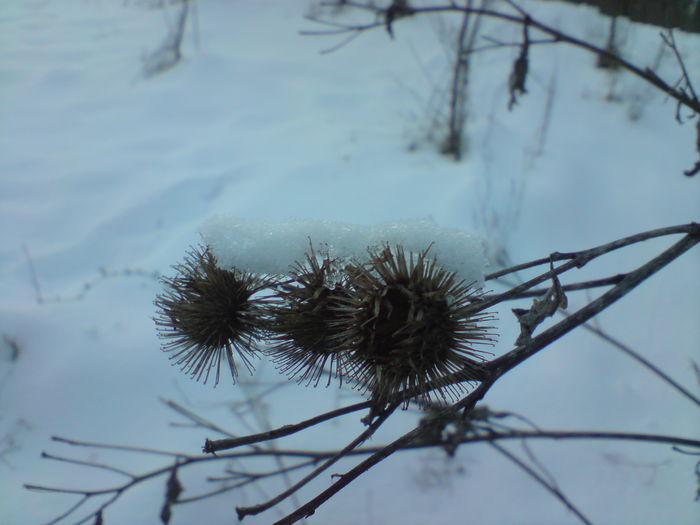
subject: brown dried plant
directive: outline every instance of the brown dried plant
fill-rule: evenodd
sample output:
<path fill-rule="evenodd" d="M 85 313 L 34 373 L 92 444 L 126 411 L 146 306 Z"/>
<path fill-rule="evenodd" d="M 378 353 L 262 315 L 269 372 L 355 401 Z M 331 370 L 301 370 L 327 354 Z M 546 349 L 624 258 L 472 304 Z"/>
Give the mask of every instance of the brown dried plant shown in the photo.
<path fill-rule="evenodd" d="M 329 371 L 327 386 L 334 374 L 343 382 L 342 356 L 336 343 L 338 335 L 337 323 L 340 300 L 348 295 L 347 281 L 334 266 L 334 261 L 327 255 L 320 257 L 310 245 L 310 253 L 307 253 L 305 262 L 296 262 L 291 269 L 291 279 L 279 285 L 277 295 L 279 301 L 274 311 L 271 325 L 274 333 L 271 347 L 266 351 L 280 371 L 302 383 L 318 385 L 325 368 Z"/>
<path fill-rule="evenodd" d="M 208 249 L 197 248 L 190 251 L 185 257 L 184 263 L 176 266 L 177 276 L 162 278 L 166 290 L 156 298 L 155 304 L 158 310 L 155 320 L 160 335 L 164 342 L 161 349 L 171 354 L 170 359 L 193 378 L 207 382 L 211 371 L 215 368 L 215 384 L 219 383 L 222 362 L 225 356 L 234 384 L 237 376 L 237 367 L 233 355 L 234 351 L 248 369 L 252 370 L 251 360 L 259 351 L 258 342 L 266 332 L 265 313 L 269 305 L 269 299 L 258 294 L 269 286 L 269 280 L 235 269 L 228 270 L 218 267 L 215 258 Z"/>
<path fill-rule="evenodd" d="M 494 317 L 486 312 L 473 313 L 472 303 L 481 296 L 481 291 L 440 266 L 428 256 L 428 249 L 416 254 L 407 252 L 400 246 L 386 246 L 371 252 L 368 263 L 348 266 L 348 278 L 351 283 L 349 296 L 340 299 L 342 316 L 339 323 L 343 330 L 339 338 L 342 349 L 348 353 L 348 374 L 362 391 L 371 391 L 373 399 L 383 402 L 402 389 L 416 389 L 418 396 L 428 399 L 436 394 L 442 399 L 455 398 L 462 392 L 483 359 L 484 351 L 480 346 L 493 344 L 495 337 L 492 326 L 485 326 Z M 461 375 L 463 381 L 455 382 L 455 374 Z"/>

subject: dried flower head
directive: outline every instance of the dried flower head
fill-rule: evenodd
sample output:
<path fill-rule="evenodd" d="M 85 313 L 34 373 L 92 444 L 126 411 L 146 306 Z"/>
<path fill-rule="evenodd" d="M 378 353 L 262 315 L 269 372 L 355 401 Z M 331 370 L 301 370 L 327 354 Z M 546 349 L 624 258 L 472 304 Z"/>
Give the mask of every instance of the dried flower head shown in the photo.
<path fill-rule="evenodd" d="M 249 370 L 253 370 L 250 359 L 258 350 L 256 340 L 264 334 L 264 319 L 267 303 L 267 299 L 253 296 L 270 285 L 267 280 L 235 269 L 230 270 L 219 268 L 209 249 L 192 249 L 185 257 L 184 263 L 174 267 L 178 272 L 175 277 L 162 279 L 166 289 L 164 293 L 157 296 L 155 303 L 158 313 L 155 319 L 161 337 L 167 341 L 162 344 L 163 351 L 171 353 L 170 359 L 184 371 L 197 380 L 203 379 L 206 383 L 213 368 L 216 372 L 215 385 L 219 382 L 222 361 L 225 355 L 235 384 L 237 369 L 233 354 L 234 349 Z"/>
<path fill-rule="evenodd" d="M 280 371 L 300 382 L 317 385 L 326 366 L 329 373 L 328 380 L 329 385 L 333 373 L 342 380 L 342 367 L 336 339 L 338 334 L 337 323 L 340 297 L 347 297 L 346 285 L 333 266 L 333 262 L 327 255 L 319 257 L 311 246 L 304 263 L 298 261 L 292 266 L 291 279 L 279 286 L 278 293 L 279 304 L 273 316 L 272 328 L 274 333 L 272 346 L 267 351 Z"/>
<path fill-rule="evenodd" d="M 365 264 L 355 264 L 347 268 L 351 285 L 349 296 L 341 301 L 342 349 L 348 352 L 348 376 L 352 377 L 362 391 L 370 391 L 373 398 L 382 402 L 394 393 L 407 388 L 416 389 L 418 398 L 430 399 L 434 390 L 442 399 L 453 398 L 464 390 L 464 382 L 454 382 L 454 374 L 462 374 L 465 381 L 470 378 L 469 371 L 477 368 L 485 352 L 475 347 L 494 342 L 492 327 L 482 324 L 494 318 L 488 313 L 472 313 L 470 306 L 481 292 L 427 258 L 428 249 L 418 254 L 406 253 L 401 246 L 385 247 L 370 252 L 370 260 Z"/>

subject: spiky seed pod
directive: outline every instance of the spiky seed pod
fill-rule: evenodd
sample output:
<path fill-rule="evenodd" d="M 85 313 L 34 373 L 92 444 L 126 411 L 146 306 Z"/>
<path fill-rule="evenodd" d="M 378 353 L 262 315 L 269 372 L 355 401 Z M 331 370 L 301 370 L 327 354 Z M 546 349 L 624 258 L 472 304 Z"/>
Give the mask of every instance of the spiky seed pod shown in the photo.
<path fill-rule="evenodd" d="M 348 377 L 355 380 L 360 391 L 369 391 L 380 404 L 402 389 L 416 388 L 419 400 L 430 400 L 436 392 L 441 399 L 454 398 L 466 388 L 464 381 L 455 383 L 449 374 L 462 373 L 466 382 L 469 378 L 468 371 L 476 368 L 486 352 L 477 346 L 494 344 L 493 327 L 483 325 L 494 318 L 490 313 L 472 314 L 468 307 L 482 292 L 428 259 L 426 250 L 418 254 L 406 253 L 401 246 L 385 247 L 371 252 L 368 263 L 349 266 L 350 293 L 340 308 L 341 347 L 348 352 Z"/>
<path fill-rule="evenodd" d="M 162 279 L 166 291 L 157 296 L 155 303 L 158 310 L 155 320 L 161 338 L 165 340 L 162 346 L 163 350 L 170 353 L 170 359 L 193 378 L 207 382 L 211 372 L 215 368 L 215 384 L 219 383 L 222 362 L 225 356 L 234 384 L 237 376 L 237 368 L 233 352 L 241 359 L 248 369 L 252 371 L 251 358 L 258 352 L 257 339 L 264 335 L 264 316 L 267 309 L 267 299 L 254 296 L 270 285 L 268 280 L 234 269 L 230 270 L 219 268 L 214 257 L 206 247 L 190 250 L 183 263 L 174 267 L 177 272 L 175 277 Z"/>
<path fill-rule="evenodd" d="M 273 344 L 266 350 L 281 372 L 302 383 L 318 385 L 324 369 L 329 370 L 328 385 L 334 373 L 342 383 L 342 362 L 335 339 L 338 331 L 335 327 L 338 317 L 337 307 L 340 306 L 339 299 L 348 296 L 344 283 L 333 267 L 333 262 L 327 255 L 319 259 L 311 246 L 303 262 L 295 262 L 290 273 L 292 279 L 279 286 L 277 295 L 278 305 L 275 309 L 271 325 L 274 333 L 271 340 Z"/>

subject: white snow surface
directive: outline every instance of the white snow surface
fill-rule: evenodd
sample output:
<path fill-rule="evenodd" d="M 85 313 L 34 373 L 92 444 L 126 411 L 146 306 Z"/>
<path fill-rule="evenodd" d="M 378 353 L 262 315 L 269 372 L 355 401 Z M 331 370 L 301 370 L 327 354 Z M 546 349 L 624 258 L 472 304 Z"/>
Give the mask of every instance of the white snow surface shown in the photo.
<path fill-rule="evenodd" d="M 247 221 L 285 221 L 294 216 L 368 226 L 426 217 L 442 227 L 474 232 L 484 239 L 492 268 L 587 248 L 650 229 L 700 220 L 700 178 L 681 175 L 697 161 L 695 123 L 677 124 L 674 104 L 633 76 L 596 70 L 594 56 L 561 44 L 531 46 L 527 94 L 508 112 L 508 77 L 518 46 L 486 51 L 471 56 L 465 156 L 459 163 L 438 153 L 449 92 L 451 47 L 461 21 L 447 14 L 396 21 L 392 40 L 381 27 L 332 52 L 344 36 L 300 36 L 300 30 L 327 30 L 303 17 L 314 10 L 309 0 L 192 0 L 179 65 L 147 78 L 143 61 L 161 48 L 176 20 L 177 6 L 153 0 L 30 0 L 0 2 L 0 524 L 32 525 L 50 522 L 78 501 L 79 496 L 27 491 L 24 482 L 79 490 L 112 487 L 129 480 L 117 472 L 42 458 L 41 451 L 140 473 L 174 464 L 169 457 L 68 445 L 50 436 L 198 454 L 214 430 L 170 425 L 186 420 L 159 401 L 170 398 L 237 436 L 293 423 L 362 399 L 349 390 L 304 387 L 288 381 L 268 392 L 282 377 L 265 360 L 255 361 L 256 373 L 234 386 L 196 384 L 169 363 L 156 334 L 154 298 L 163 288 L 154 274 L 167 274 L 199 240 L 198 229 L 216 216 L 233 213 Z M 461 447 L 452 460 L 439 450 L 398 453 L 377 465 L 317 510 L 307 523 L 340 525 L 579 524 L 579 520 L 548 492 L 485 443 Z M 577 329 L 501 378 L 484 399 L 491 409 L 517 412 L 544 429 L 609 430 L 699 437 L 698 407 L 623 353 L 585 330 Z M 530 452 L 594 524 L 698 525 L 696 457 L 673 452 L 669 446 L 619 441 L 543 441 L 502 443 L 526 461 Z M 700 361 L 700 250 L 696 247 L 596 317 L 593 324 L 632 348 L 697 395 L 699 385 L 691 363 Z M 283 489 L 282 479 L 174 508 L 171 525 L 236 523 L 235 505 L 257 504 Z M 610 22 L 591 9 L 565 3 L 525 0 L 520 3 L 546 22 L 604 47 Z M 163 475 L 129 490 L 104 512 L 105 525 L 158 524 L 167 479 Z M 561 278 L 564 284 L 629 272 L 667 248 L 678 237 L 657 240 L 612 253 Z M 643 68 L 661 55 L 658 73 L 672 85 L 681 73 L 670 52 L 659 54 L 658 28 L 617 21 L 624 52 Z M 340 448 L 365 429 L 357 413 L 273 444 L 281 449 Z M 355 456 L 336 465 L 277 509 L 244 519 L 247 525 L 270 524 L 317 494 L 358 461 Z M 224 464 L 212 461 L 178 471 L 187 498 L 221 487 L 205 477 L 222 475 Z M 511 350 L 519 331 L 510 308 L 529 306 L 529 300 L 499 306 L 497 356 Z M 699 37 L 675 32 L 689 73 L 700 87 Z M 419 416 L 409 411 L 398 415 L 368 445 L 386 444 L 414 427 Z M 520 42 L 522 28 L 484 19 L 483 33 L 505 42 Z M 238 460 L 224 466 L 261 473 L 276 468 L 275 463 Z M 572 312 L 603 292 L 598 289 L 567 294 Z M 262 395 L 257 416 L 242 409 L 245 399 Z M 76 523 L 101 500 L 63 523 Z"/>
<path fill-rule="evenodd" d="M 220 267 L 227 268 L 233 267 L 255 273 L 266 274 L 286 274 L 293 263 L 303 261 L 310 248 L 335 260 L 367 261 L 370 250 L 375 250 L 385 244 L 391 247 L 400 246 L 405 250 L 416 254 L 426 251 L 440 265 L 449 271 L 457 273 L 463 281 L 481 286 L 487 262 L 484 253 L 484 240 L 475 235 L 455 228 L 445 228 L 428 219 L 405 220 L 373 225 L 350 224 L 338 221 L 311 219 L 291 219 L 280 221 L 258 220 L 248 220 L 232 215 L 211 217 L 200 230 L 204 242 L 210 249 Z"/>

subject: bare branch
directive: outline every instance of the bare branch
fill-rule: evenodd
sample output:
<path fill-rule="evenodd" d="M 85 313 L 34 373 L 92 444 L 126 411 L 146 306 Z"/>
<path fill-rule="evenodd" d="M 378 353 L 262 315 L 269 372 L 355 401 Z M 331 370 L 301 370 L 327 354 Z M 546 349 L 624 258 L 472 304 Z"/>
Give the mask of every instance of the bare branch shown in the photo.
<path fill-rule="evenodd" d="M 654 238 L 668 235 L 681 234 L 686 234 L 700 231 L 700 224 L 696 223 L 689 223 L 682 225 L 667 227 L 651 230 L 619 239 L 588 250 L 584 250 L 577 252 L 556 252 L 547 257 L 543 257 L 529 262 L 523 263 L 488 274 L 484 277 L 486 281 L 492 280 L 503 276 L 537 266 L 548 264 L 553 261 L 557 261 L 577 259 L 587 259 L 584 263 L 589 261 L 588 257 L 597 257 L 618 249 Z M 551 277 L 547 277 L 542 280 L 542 282 L 547 280 Z"/>
<path fill-rule="evenodd" d="M 523 461 L 505 448 L 494 442 L 490 442 L 491 447 L 493 448 L 516 465 L 528 475 L 541 485 L 573 513 L 578 517 L 580 521 L 588 525 L 593 525 L 583 514 L 565 495 L 561 490 L 549 482 Z"/>
<path fill-rule="evenodd" d="M 583 328 L 601 338 L 641 364 L 658 377 L 667 383 L 682 395 L 687 398 L 700 407 L 700 398 L 693 394 L 679 383 L 672 378 L 658 367 L 642 356 L 627 345 L 599 329 L 587 323 L 582 326 Z M 563 315 L 569 315 L 568 313 L 562 312 Z"/>
<path fill-rule="evenodd" d="M 236 438 L 217 440 L 214 441 L 207 439 L 203 448 L 203 452 L 208 453 L 214 453 L 218 451 L 235 448 L 240 446 L 258 442 L 271 440 L 290 435 L 328 420 L 360 410 L 371 407 L 373 403 L 371 401 L 367 401 L 338 409 L 319 415 L 296 424 L 285 425 L 279 428 L 247 436 Z"/>
<path fill-rule="evenodd" d="M 91 461 L 87 461 L 50 454 L 46 452 L 42 452 L 41 457 L 47 459 L 78 465 L 86 466 L 98 469 L 104 469 L 130 478 L 135 480 L 135 476 L 131 473 L 113 466 Z"/>
<path fill-rule="evenodd" d="M 512 350 L 469 371 L 463 370 L 441 378 L 434 386 L 468 381 L 479 382 L 473 391 L 455 403 L 437 408 L 434 415 L 388 445 L 379 447 L 360 447 L 390 416 L 403 403 L 426 391 L 413 388 L 399 392 L 388 399 L 389 406 L 385 411 L 372 400 L 333 410 L 298 423 L 240 437 L 235 436 L 215 424 L 174 402 L 163 400 L 168 406 L 200 427 L 232 437 L 219 440 L 206 440 L 204 450 L 207 454 L 199 456 L 150 448 L 97 443 L 54 437 L 54 441 L 72 446 L 136 453 L 168 456 L 169 465 L 137 475 L 102 463 L 46 454 L 46 458 L 113 472 L 130 478 L 119 486 L 99 489 L 69 489 L 27 484 L 28 489 L 82 496 L 81 500 L 53 523 L 60 521 L 78 510 L 86 500 L 96 496 L 108 496 L 107 500 L 81 522 L 101 516 L 102 512 L 126 491 L 139 483 L 160 476 L 170 476 L 166 487 L 174 487 L 175 471 L 201 462 L 263 457 L 275 458 L 279 467 L 271 471 L 257 472 L 239 469 L 226 471 L 226 476 L 210 477 L 208 480 L 226 483 L 223 487 L 181 500 L 174 489 L 167 491 L 162 511 L 166 522 L 174 505 L 199 500 L 236 489 L 272 476 L 286 476 L 291 472 L 321 464 L 278 495 L 258 505 L 237 508 L 239 518 L 269 509 L 296 492 L 342 458 L 361 455 L 366 457 L 345 473 L 334 476 L 332 485 L 277 523 L 293 523 L 314 513 L 318 507 L 368 470 L 395 452 L 425 447 L 440 447 L 449 452 L 468 443 L 509 439 L 614 439 L 652 442 L 700 449 L 700 441 L 676 436 L 606 432 L 519 430 L 495 421 L 511 414 L 475 408 L 497 381 L 511 370 L 567 333 L 582 325 L 691 248 L 700 242 L 700 224 L 690 224 L 658 229 L 623 238 L 591 249 L 568 253 L 556 253 L 548 257 L 513 267 L 488 277 L 492 279 L 523 269 L 549 263 L 551 268 L 536 277 L 501 294 L 485 297 L 475 303 L 475 309 L 531 294 L 546 295 L 538 314 L 550 314 L 560 306 L 566 285 L 561 285 L 557 276 L 576 267 L 581 267 L 597 257 L 639 242 L 666 235 L 686 234 L 670 247 L 631 272 L 571 286 L 581 289 L 604 285 L 612 287 L 596 299 L 539 334 L 532 333 L 540 322 L 533 323 L 528 330 L 528 337 L 520 339 Z M 371 424 L 343 449 L 327 451 L 278 449 L 254 446 L 248 450 L 214 454 L 224 450 L 281 438 L 366 408 L 370 408 Z M 622 349 L 696 403 L 697 399 L 650 363 L 622 345 Z M 536 473 L 539 478 L 567 507 L 574 508 L 569 499 L 551 482 Z M 549 279 L 553 284 L 549 290 L 531 290 L 534 286 Z M 280 462 L 281 458 L 300 458 L 290 466 Z M 445 433 L 447 424 L 455 431 Z M 555 268 L 553 261 L 563 261 Z"/>
<path fill-rule="evenodd" d="M 482 7 L 460 6 L 454 3 L 447 3 L 443 5 L 420 7 L 411 7 L 411 15 L 418 15 L 436 13 L 458 13 L 471 14 L 493 18 L 529 27 L 546 35 L 555 43 L 565 43 L 589 52 L 611 64 L 615 64 L 644 81 L 652 85 L 695 113 L 700 113 L 700 101 L 692 93 L 688 94 L 682 89 L 672 87 L 649 68 L 642 68 L 635 65 L 607 49 L 601 48 L 590 43 L 562 32 L 557 29 L 535 19 L 523 9 L 510 0 L 508 4 L 518 13 L 514 14 Z M 384 25 L 382 21 L 377 20 L 365 25 L 346 25 L 334 23 L 340 28 L 331 33 L 317 32 L 306 32 L 302 34 L 335 34 L 347 32 L 357 32 L 371 30 Z M 368 3 L 347 1 L 344 6 L 368 11 L 376 15 L 383 10 Z M 317 22 L 328 23 L 327 21 L 314 20 Z"/>
<path fill-rule="evenodd" d="M 123 445 L 109 444 L 74 440 L 57 436 L 51 436 L 52 441 L 64 443 L 73 446 L 95 448 L 100 448 L 121 451 L 140 453 L 158 455 L 162 455 L 185 458 L 190 456 L 184 453 L 166 451 L 157 449 L 142 447 L 135 447 Z"/>
<path fill-rule="evenodd" d="M 264 503 L 250 507 L 237 507 L 237 514 L 240 521 L 247 515 L 254 515 L 270 508 L 298 490 L 346 455 L 374 434 L 377 430 L 395 410 L 399 406 L 399 402 L 395 402 L 381 413 L 373 423 L 362 433 L 342 450 L 338 453 L 330 458 L 316 469 L 293 486 L 276 497 Z"/>
<path fill-rule="evenodd" d="M 520 346 L 508 353 L 488 363 L 487 368 L 495 371 L 498 378 L 504 373 L 533 355 L 544 347 L 593 317 L 628 293 L 645 280 L 700 242 L 700 225 L 695 224 L 693 231 L 659 255 L 629 274 L 616 286 L 563 321 L 550 328 L 538 336 L 534 337 L 530 343 Z"/>

